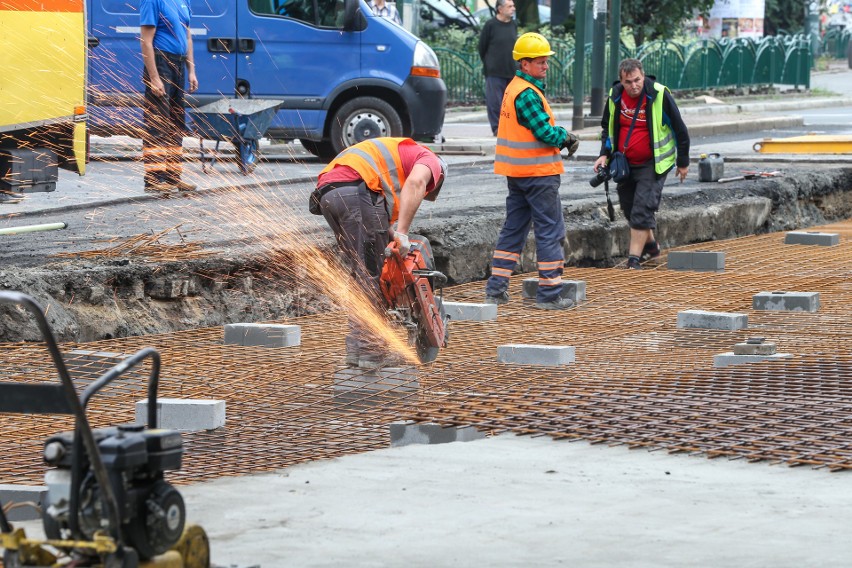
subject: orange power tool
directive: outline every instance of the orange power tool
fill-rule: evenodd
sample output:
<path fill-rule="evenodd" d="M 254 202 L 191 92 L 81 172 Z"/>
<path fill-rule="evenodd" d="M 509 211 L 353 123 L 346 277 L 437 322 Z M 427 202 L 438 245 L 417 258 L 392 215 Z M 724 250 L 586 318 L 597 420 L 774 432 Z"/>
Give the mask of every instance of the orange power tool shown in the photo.
<path fill-rule="evenodd" d="M 448 318 L 443 307 L 441 295 L 435 293 L 437 289 L 442 289 L 447 280 L 444 274 L 434 269 L 434 260 L 429 242 L 424 236 L 410 234 L 409 239 L 411 244 L 409 252 L 403 257 L 399 252 L 398 243 L 392 242 L 386 250 L 384 266 L 380 278 L 380 286 L 389 314 L 407 329 L 409 344 L 415 348 L 421 363 L 433 362 L 437 357 L 440 349 L 448 344 Z"/>

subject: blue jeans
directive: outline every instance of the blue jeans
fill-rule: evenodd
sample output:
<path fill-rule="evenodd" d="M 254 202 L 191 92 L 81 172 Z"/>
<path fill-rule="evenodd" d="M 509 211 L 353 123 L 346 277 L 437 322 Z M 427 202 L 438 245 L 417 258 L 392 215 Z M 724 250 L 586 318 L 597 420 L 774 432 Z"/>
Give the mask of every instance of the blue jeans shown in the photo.
<path fill-rule="evenodd" d="M 532 223 L 534 231 L 539 278 L 539 284 L 536 301 L 540 303 L 556 301 L 559 297 L 562 289 L 562 276 L 564 264 L 564 254 L 563 245 L 565 238 L 564 216 L 559 195 L 560 175 L 530 178 L 507 178 L 509 193 L 506 200 L 507 215 L 499 236 L 492 261 L 492 274 L 486 285 L 486 295 L 497 296 L 507 290 L 510 277 L 520 257 Z"/>

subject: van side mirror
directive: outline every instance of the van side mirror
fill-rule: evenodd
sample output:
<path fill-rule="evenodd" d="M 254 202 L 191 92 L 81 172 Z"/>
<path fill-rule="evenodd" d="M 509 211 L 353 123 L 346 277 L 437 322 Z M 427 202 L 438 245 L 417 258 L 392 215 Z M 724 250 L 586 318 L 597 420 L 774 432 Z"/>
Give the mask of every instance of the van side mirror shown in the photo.
<path fill-rule="evenodd" d="M 361 24 L 360 5 L 360 0 L 344 0 L 344 16 L 342 29 L 345 31 L 359 31 L 365 27 Z"/>

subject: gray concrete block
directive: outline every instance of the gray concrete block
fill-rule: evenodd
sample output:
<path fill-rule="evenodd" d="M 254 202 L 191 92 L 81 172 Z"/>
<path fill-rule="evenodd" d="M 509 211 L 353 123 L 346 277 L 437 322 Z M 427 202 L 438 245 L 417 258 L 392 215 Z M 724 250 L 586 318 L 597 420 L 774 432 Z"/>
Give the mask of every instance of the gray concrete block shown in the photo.
<path fill-rule="evenodd" d="M 451 302 L 445 301 L 443 304 L 444 310 L 451 321 L 484 321 L 495 320 L 497 317 L 497 304 L 492 304 L 457 302 Z"/>
<path fill-rule="evenodd" d="M 762 292 L 753 296 L 753 310 L 780 311 L 794 311 L 817 312 L 819 308 L 819 293 L 815 292 L 794 292 L 777 291 L 773 292 Z"/>
<path fill-rule="evenodd" d="M 299 325 L 271 324 L 246 323 L 225 324 L 224 335 L 224 343 L 247 346 L 274 347 L 287 347 L 301 345 L 301 331 Z"/>
<path fill-rule="evenodd" d="M 563 286 L 560 296 L 564 298 L 569 298 L 573 300 L 575 304 L 586 300 L 586 281 L 562 280 Z M 538 278 L 528 278 L 523 280 L 522 287 L 522 297 L 528 299 L 535 299 L 537 295 L 538 285 Z"/>
<path fill-rule="evenodd" d="M 725 252 L 701 251 L 670 251 L 667 256 L 667 269 L 674 270 L 709 271 L 718 272 L 723 271 L 725 267 Z"/>
<path fill-rule="evenodd" d="M 748 316 L 745 314 L 735 313 L 713 312 L 697 310 L 686 310 L 678 313 L 677 320 L 677 328 L 693 328 L 714 329 L 731 330 L 744 329 L 748 327 Z"/>
<path fill-rule="evenodd" d="M 575 348 L 571 346 L 536 345 L 526 344 L 508 344 L 498 346 L 497 357 L 498 362 L 504 363 L 555 366 L 566 365 L 575 362 Z"/>
<path fill-rule="evenodd" d="M 10 484 L 0 484 L 0 506 L 6 507 L 11 504 L 16 503 L 32 502 L 40 506 L 46 500 L 48 488 L 45 486 L 34 486 Z M 38 512 L 34 507 L 28 506 L 15 507 L 6 514 L 9 521 L 24 521 L 37 520 L 41 518 Z"/>
<path fill-rule="evenodd" d="M 776 353 L 776 343 L 764 341 L 762 337 L 757 340 L 750 339 L 743 343 L 738 343 L 734 345 L 733 353 L 736 355 L 772 355 Z"/>
<path fill-rule="evenodd" d="M 786 232 L 784 244 L 818 245 L 819 246 L 831 246 L 838 245 L 840 241 L 840 237 L 839 233 L 808 232 L 805 231 Z"/>
<path fill-rule="evenodd" d="M 777 353 L 770 355 L 738 355 L 733 352 L 728 352 L 714 356 L 714 367 L 724 367 L 732 365 L 758 362 L 768 360 L 782 360 L 792 358 L 793 354 L 783 353 Z"/>
<path fill-rule="evenodd" d="M 395 447 L 413 444 L 437 444 L 455 442 L 466 442 L 485 438 L 486 434 L 470 426 L 457 426 L 443 427 L 438 424 L 430 423 L 414 423 L 409 421 L 405 422 L 390 423 L 391 446 Z"/>
<path fill-rule="evenodd" d="M 187 432 L 211 430 L 224 426 L 226 421 L 226 405 L 225 400 L 160 398 L 157 400 L 158 416 L 157 427 Z M 136 424 L 147 424 L 148 408 L 147 399 L 136 402 Z"/>

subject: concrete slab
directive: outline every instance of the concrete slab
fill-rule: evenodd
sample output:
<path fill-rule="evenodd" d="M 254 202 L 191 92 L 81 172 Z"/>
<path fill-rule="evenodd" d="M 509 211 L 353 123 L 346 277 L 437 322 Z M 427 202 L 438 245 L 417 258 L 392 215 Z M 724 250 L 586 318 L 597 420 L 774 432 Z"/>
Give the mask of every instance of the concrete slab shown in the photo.
<path fill-rule="evenodd" d="M 563 280 L 563 287 L 559 297 L 572 299 L 576 304 L 586 300 L 586 282 L 574 280 Z M 525 278 L 522 283 L 522 297 L 526 299 L 535 299 L 537 294 L 538 286 L 538 278 Z"/>
<path fill-rule="evenodd" d="M 748 318 L 746 314 L 703 311 L 701 310 L 686 310 L 678 313 L 677 320 L 677 328 L 695 328 L 712 329 L 733 330 L 748 328 Z"/>
<path fill-rule="evenodd" d="M 575 362 L 575 348 L 571 346 L 538 345 L 522 344 L 508 344 L 498 346 L 497 357 L 498 362 L 514 364 L 557 366 L 569 364 Z"/>
<path fill-rule="evenodd" d="M 226 406 L 224 400 L 158 398 L 158 427 L 186 432 L 212 430 L 224 426 L 226 421 Z M 137 401 L 136 406 L 136 424 L 147 424 L 148 399 Z"/>
<path fill-rule="evenodd" d="M 784 244 L 791 244 L 812 245 L 823 246 L 831 246 L 838 245 L 840 241 L 840 237 L 838 233 L 830 233 L 799 231 L 792 231 L 787 233 L 786 232 Z"/>
<path fill-rule="evenodd" d="M 852 495 L 847 474 L 684 455 L 507 435 L 464 444 L 412 445 L 308 463 L 263 475 L 227 478 L 179 487 L 186 501 L 189 520 L 203 525 L 211 538 L 213 564 L 274 568 L 285 565 L 315 568 L 398 566 L 429 568 L 440 566 L 480 567 L 557 566 L 656 568 L 711 567 L 716 568 L 799 568 L 803 566 L 846 568 L 851 557 Z"/>
<path fill-rule="evenodd" d="M 753 310 L 781 311 L 794 311 L 817 312 L 819 309 L 819 292 L 795 292 L 777 291 L 775 292 L 761 292 L 753 296 Z"/>
<path fill-rule="evenodd" d="M 32 502 L 39 506 L 46 500 L 47 486 L 36 486 L 9 484 L 0 484 L 0 504 L 4 508 L 11 504 L 19 504 L 27 502 Z M 40 519 L 41 518 L 36 508 L 29 506 L 18 506 L 8 511 L 7 518 L 10 521 L 24 521 Z"/>
<path fill-rule="evenodd" d="M 444 301 L 443 306 L 447 315 L 451 321 L 488 321 L 497 319 L 497 304 L 492 304 L 457 302 L 452 302 Z"/>

